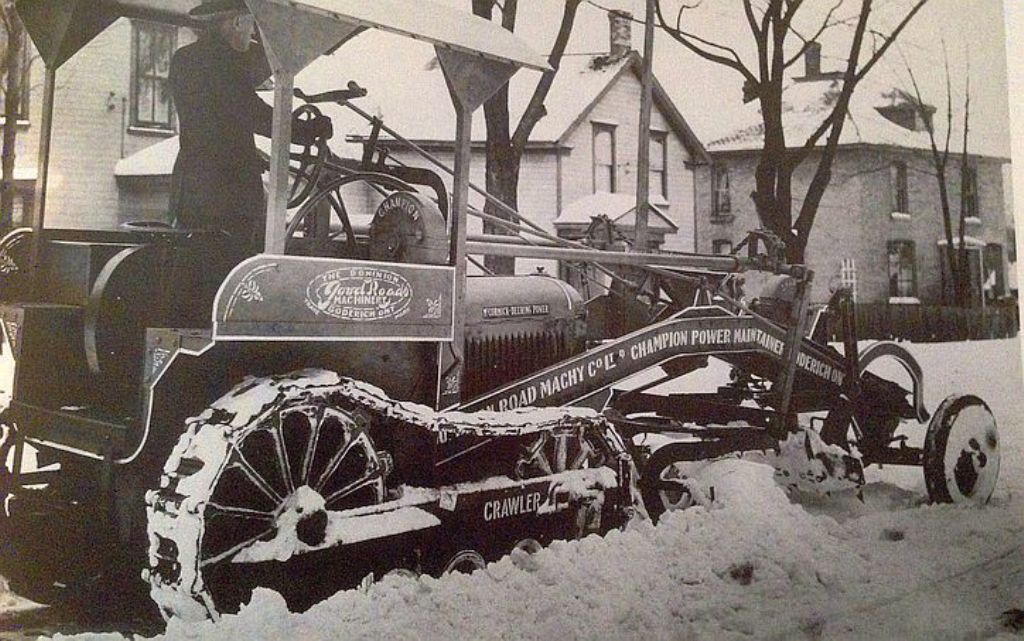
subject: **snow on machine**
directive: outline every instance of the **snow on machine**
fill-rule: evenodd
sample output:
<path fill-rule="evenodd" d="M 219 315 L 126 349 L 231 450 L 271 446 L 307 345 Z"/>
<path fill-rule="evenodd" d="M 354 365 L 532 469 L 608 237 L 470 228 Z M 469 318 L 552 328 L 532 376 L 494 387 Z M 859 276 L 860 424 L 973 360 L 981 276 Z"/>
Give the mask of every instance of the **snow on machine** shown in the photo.
<path fill-rule="evenodd" d="M 933 501 L 987 500 L 994 487 L 999 458 L 995 423 L 985 403 L 973 396 L 952 396 L 930 418 L 922 399 L 920 367 L 901 346 L 882 342 L 858 353 L 850 295 L 840 290 L 810 324 L 806 301 L 812 272 L 784 262 L 779 244 L 765 233 L 751 234 L 746 255 L 713 256 L 605 251 L 553 238 L 511 210 L 503 226 L 537 239 L 467 235 L 468 200 L 471 114 L 521 67 L 544 69 L 547 64 L 508 32 L 478 18 L 413 1 L 246 0 L 259 26 L 274 76 L 275 121 L 264 253 L 236 262 L 216 234 L 136 223 L 105 231 L 50 229 L 44 225 L 47 156 L 57 68 L 115 19 L 127 16 L 187 25 L 195 0 L 20 0 L 17 7 L 47 67 L 39 187 L 32 228 L 13 232 L 0 242 L 0 400 L 4 400 L 0 477 L 0 571 L 17 591 L 41 601 L 81 592 L 116 568 L 144 578 L 163 615 L 201 618 L 236 610 L 256 586 L 271 586 L 301 609 L 340 589 L 398 571 L 437 574 L 475 569 L 505 554 L 620 527 L 644 508 L 653 516 L 688 503 L 686 464 L 750 450 L 774 450 L 799 440 L 815 473 L 861 481 L 864 464 L 922 465 Z M 339 160 L 321 143 L 293 154 L 288 145 L 295 74 L 315 58 L 371 27 L 433 43 L 451 94 L 458 125 L 454 168 L 424 159 L 452 177 L 451 191 L 434 170 L 390 165 L 374 145 L 381 131 L 403 140 L 374 117 L 362 160 Z M 513 255 L 591 264 L 613 283 L 607 295 L 587 301 L 568 284 L 550 276 L 467 276 L 468 255 Z M 702 369 L 712 357 L 734 368 L 730 384 L 702 393 L 657 393 L 657 386 Z M 367 229 L 355 227 L 342 188 L 363 183 L 379 194 Z M 865 369 L 880 357 L 897 360 L 913 382 L 908 390 Z M 307 112 L 328 101 L 347 105 L 362 92 L 352 87 L 305 98 Z M 903 420 L 928 424 L 923 447 L 909 447 L 895 431 Z M 764 276 L 758 296 L 739 297 L 735 278 L 742 272 Z M 828 345 L 825 320 L 842 327 L 842 351 Z M 622 388 L 621 382 L 645 371 L 659 374 L 645 386 Z"/>

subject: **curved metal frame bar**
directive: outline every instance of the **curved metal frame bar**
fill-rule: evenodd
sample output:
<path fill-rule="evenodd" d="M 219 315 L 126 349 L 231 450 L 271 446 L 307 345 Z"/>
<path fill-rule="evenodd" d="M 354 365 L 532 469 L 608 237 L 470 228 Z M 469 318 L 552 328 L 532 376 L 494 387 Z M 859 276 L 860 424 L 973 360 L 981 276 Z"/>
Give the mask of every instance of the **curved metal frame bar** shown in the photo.
<path fill-rule="evenodd" d="M 859 353 L 860 375 L 865 372 L 869 364 L 882 358 L 889 357 L 899 363 L 912 379 L 913 385 L 914 408 L 919 422 L 924 423 L 929 420 L 930 415 L 925 406 L 923 398 L 923 372 L 915 358 L 903 347 L 893 342 L 883 341 L 871 345 Z"/>

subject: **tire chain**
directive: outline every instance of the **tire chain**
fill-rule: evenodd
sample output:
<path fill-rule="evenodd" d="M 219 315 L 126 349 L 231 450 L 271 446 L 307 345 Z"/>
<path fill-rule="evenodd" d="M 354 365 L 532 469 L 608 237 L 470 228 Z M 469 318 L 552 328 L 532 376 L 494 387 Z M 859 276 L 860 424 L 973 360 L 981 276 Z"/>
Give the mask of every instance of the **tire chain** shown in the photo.
<path fill-rule="evenodd" d="M 592 411 L 573 408 L 533 408 L 500 414 L 491 412 L 436 412 L 425 406 L 393 400 L 376 387 L 321 370 L 304 370 L 280 376 L 247 378 L 197 417 L 191 418 L 164 466 L 159 489 L 147 491 L 148 566 L 141 575 L 150 585 L 150 594 L 165 619 L 176 617 L 189 620 L 217 619 L 218 615 L 210 591 L 205 585 L 199 563 L 204 527 L 203 513 L 223 468 L 227 464 L 230 447 L 279 408 L 282 402 L 294 400 L 324 400 L 352 411 L 360 411 L 399 428 L 417 428 L 436 432 L 441 440 L 466 434 L 487 435 L 516 435 L 548 431 L 571 424 L 597 428 L 622 469 L 633 467 L 621 438 L 604 418 Z M 627 474 L 634 505 L 638 499 L 633 481 L 636 477 L 635 469 Z"/>

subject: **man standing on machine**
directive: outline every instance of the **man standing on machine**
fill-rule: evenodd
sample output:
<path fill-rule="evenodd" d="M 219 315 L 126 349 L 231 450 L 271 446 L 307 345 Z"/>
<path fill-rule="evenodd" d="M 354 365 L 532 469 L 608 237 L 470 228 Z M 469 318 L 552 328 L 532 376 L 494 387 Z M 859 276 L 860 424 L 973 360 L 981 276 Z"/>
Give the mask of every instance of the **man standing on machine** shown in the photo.
<path fill-rule="evenodd" d="M 252 41 L 256 33 L 255 20 L 242 0 L 209 0 L 191 11 L 189 15 L 206 26 L 197 41 L 178 50 L 170 64 L 170 83 L 180 125 L 180 148 L 171 179 L 171 216 L 178 227 L 220 230 L 229 236 L 240 254 L 249 255 L 262 251 L 265 198 L 261 176 L 265 163 L 255 147 L 254 134 L 271 137 L 272 108 L 257 96 L 255 87 L 269 75 L 262 47 Z M 328 138 L 334 133 L 329 117 L 322 116 L 310 121 L 293 120 L 293 142 L 310 145 L 316 138 Z"/>

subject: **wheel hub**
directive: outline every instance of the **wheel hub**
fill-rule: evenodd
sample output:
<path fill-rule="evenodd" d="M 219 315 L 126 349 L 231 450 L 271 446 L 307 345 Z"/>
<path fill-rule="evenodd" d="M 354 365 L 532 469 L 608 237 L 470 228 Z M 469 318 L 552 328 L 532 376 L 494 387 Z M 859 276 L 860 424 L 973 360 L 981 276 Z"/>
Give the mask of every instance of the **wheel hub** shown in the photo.
<path fill-rule="evenodd" d="M 282 505 L 276 519 L 276 533 L 273 541 L 298 540 L 310 547 L 317 547 L 325 542 L 328 519 L 324 497 L 320 493 L 306 485 L 298 488 Z"/>

